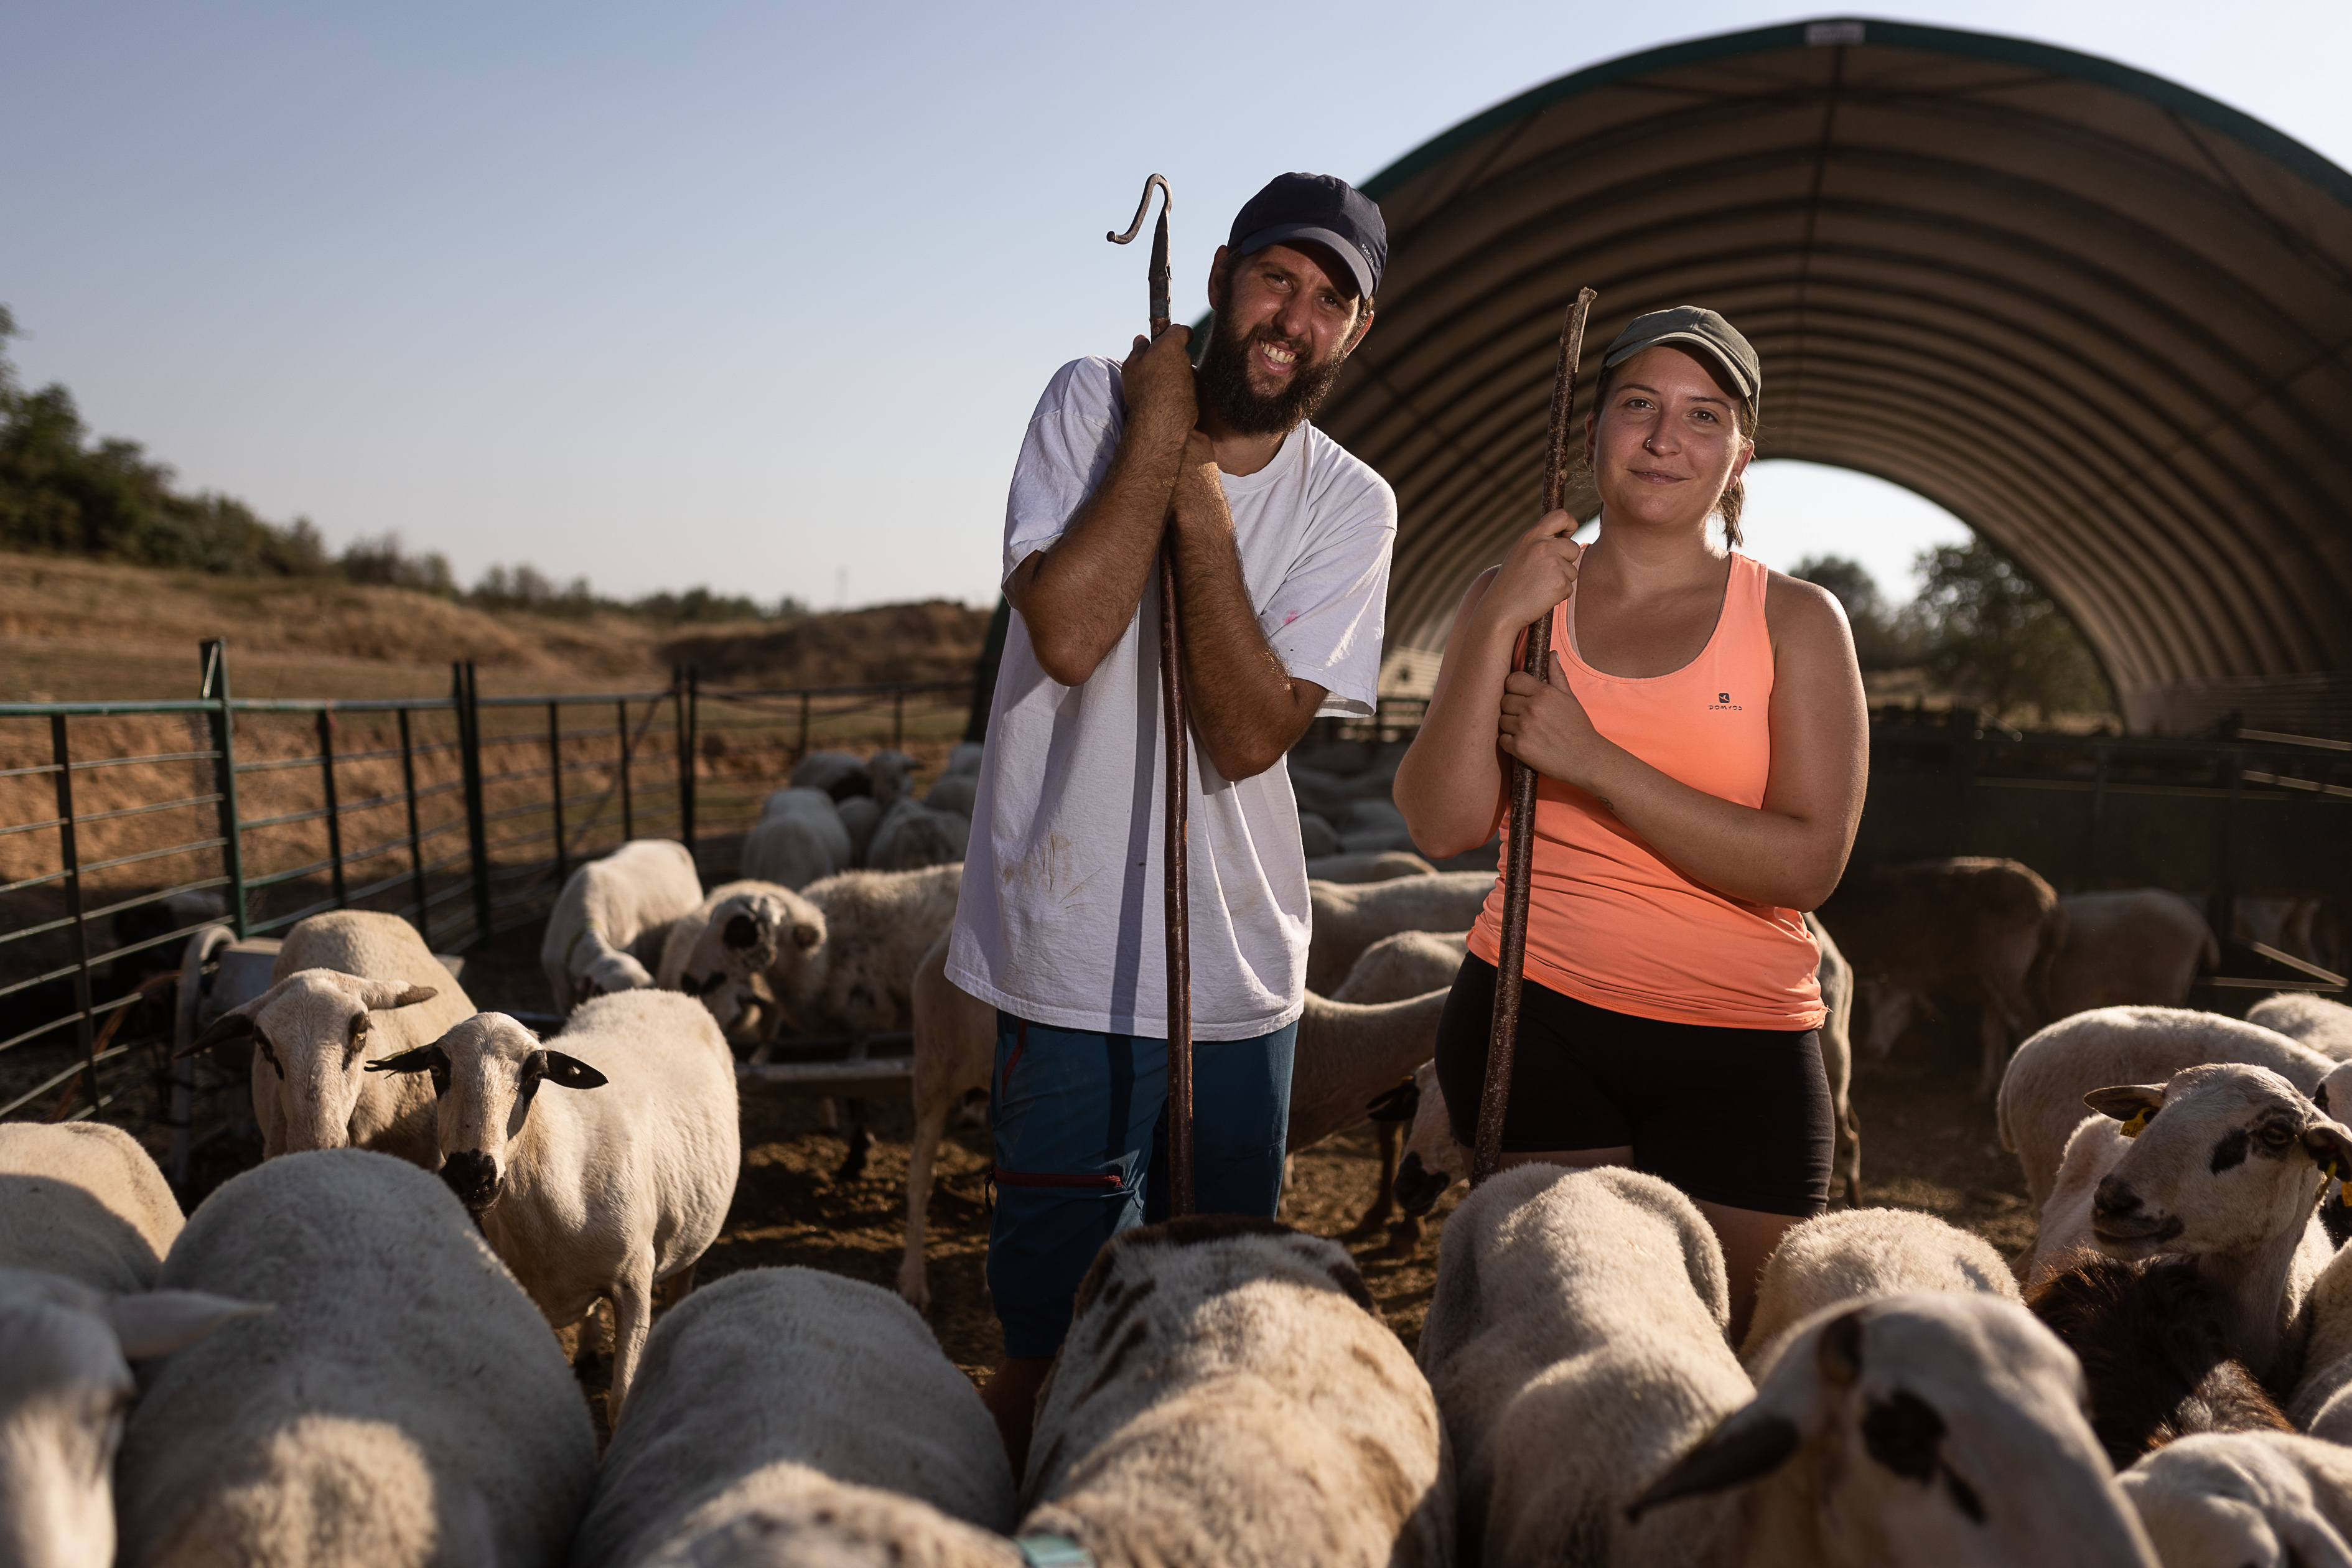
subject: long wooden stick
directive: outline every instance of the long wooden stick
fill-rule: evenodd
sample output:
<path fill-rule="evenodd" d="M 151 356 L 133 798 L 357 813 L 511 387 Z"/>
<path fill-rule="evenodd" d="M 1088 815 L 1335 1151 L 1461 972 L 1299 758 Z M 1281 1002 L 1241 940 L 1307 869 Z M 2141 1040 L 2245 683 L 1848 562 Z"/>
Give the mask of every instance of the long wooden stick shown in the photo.
<path fill-rule="evenodd" d="M 1471 1173 L 1472 1185 L 1481 1184 L 1497 1169 L 1513 1069 L 1527 940 L 1537 780 L 1535 771 L 1515 758 L 1511 765 L 1511 799 L 1496 986 Z M 1596 291 L 1582 287 L 1568 313 L 1562 328 L 1549 421 L 1549 444 L 1542 489 L 1542 511 L 1546 514 L 1561 507 L 1568 474 L 1575 382 L 1586 320 Z M 1521 669 L 1541 680 L 1549 676 L 1551 616 L 1549 612 L 1526 627 Z"/>
<path fill-rule="evenodd" d="M 1163 858 L 1168 1006 L 1168 1103 L 1171 1215 L 1187 1215 L 1194 1210 L 1193 1094 L 1189 994 L 1188 731 L 1181 676 L 1173 541 L 1164 534 L 1160 557 L 1160 663 L 1166 758 Z M 1138 235 L 1155 184 L 1164 198 L 1153 237 L 1149 277 L 1150 332 L 1154 340 L 1170 326 L 1171 317 L 1169 216 L 1173 197 L 1164 178 L 1155 173 L 1147 180 L 1134 221 L 1125 235 L 1106 233 L 1111 243 L 1127 244 Z"/>

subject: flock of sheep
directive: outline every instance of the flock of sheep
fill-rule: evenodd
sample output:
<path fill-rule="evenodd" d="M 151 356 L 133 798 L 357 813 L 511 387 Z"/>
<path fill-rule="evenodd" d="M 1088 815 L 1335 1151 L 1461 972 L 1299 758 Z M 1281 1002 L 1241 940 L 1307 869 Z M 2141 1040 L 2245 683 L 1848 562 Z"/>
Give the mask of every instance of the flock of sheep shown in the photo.
<path fill-rule="evenodd" d="M 1687 1197 L 1638 1172 L 1516 1167 L 1465 1196 L 1447 1220 L 1417 1355 L 1386 1328 L 1345 1247 L 1266 1221 L 1207 1215 L 1122 1234 L 1096 1260 L 1039 1408 L 1026 1475 L 1013 1476 L 992 1420 L 924 1324 L 923 1210 L 948 1119 L 989 1087 L 994 1015 L 946 983 L 943 965 L 977 758 L 964 750 L 919 802 L 904 756 L 806 758 L 743 847 L 743 879 L 705 891 L 680 846 L 640 840 L 579 869 L 551 915 L 541 956 L 563 1028 L 547 1038 L 474 1004 L 402 920 L 354 910 L 314 917 L 289 932 L 267 994 L 222 1016 L 191 1048 L 246 1053 L 265 1158 L 185 1216 L 137 1142 L 107 1126 L 0 1124 L 0 1568 L 19 1564 L 1181 1565 L 1447 1563 L 2352 1563 L 2352 1260 L 2335 1247 L 2352 1150 L 2352 1010 L 2305 995 L 2273 997 L 2244 1023 L 2177 1007 L 2213 944 L 2200 911 L 2167 893 L 2063 899 L 2012 862 L 1955 861 L 1853 874 L 1817 921 L 1847 1192 L 1859 1198 L 1847 1015 L 1864 996 L 1871 1047 L 1919 1007 L 1979 1007 L 2003 1142 L 2018 1155 L 2042 1228 L 2017 1263 L 1929 1215 L 1853 1206 L 1798 1226 L 1765 1268 L 1751 1328 L 1735 1348 L 1723 1252 Z M 1294 1150 L 1373 1116 L 1383 1131 L 1384 1186 L 1359 1237 L 1394 1220 L 1404 1241 L 1463 1160 L 1425 1068 L 1447 988 L 1492 873 L 1444 873 L 1376 835 L 1391 762 L 1365 749 L 1298 768 L 1303 797 L 1349 825 L 1334 856 L 1313 861 L 1314 931 L 1291 1105 Z M 917 1123 L 898 1292 L 801 1268 L 753 1268 L 693 1289 L 695 1266 L 725 1223 L 740 1163 L 736 1058 L 793 1035 L 866 1035 L 911 1029 Z M 610 1444 L 602 1456 L 565 1345 L 601 1301 L 611 1312 Z"/>

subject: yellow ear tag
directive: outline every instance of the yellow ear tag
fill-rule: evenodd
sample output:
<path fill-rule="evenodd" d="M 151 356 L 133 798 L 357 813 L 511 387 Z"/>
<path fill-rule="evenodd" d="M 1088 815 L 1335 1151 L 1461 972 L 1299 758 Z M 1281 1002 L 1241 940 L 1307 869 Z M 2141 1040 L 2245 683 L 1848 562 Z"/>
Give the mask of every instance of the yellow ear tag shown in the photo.
<path fill-rule="evenodd" d="M 2146 1127 L 2152 1115 L 2152 1110 L 2143 1108 L 2124 1123 L 2119 1131 L 2125 1138 L 2137 1138 Z"/>

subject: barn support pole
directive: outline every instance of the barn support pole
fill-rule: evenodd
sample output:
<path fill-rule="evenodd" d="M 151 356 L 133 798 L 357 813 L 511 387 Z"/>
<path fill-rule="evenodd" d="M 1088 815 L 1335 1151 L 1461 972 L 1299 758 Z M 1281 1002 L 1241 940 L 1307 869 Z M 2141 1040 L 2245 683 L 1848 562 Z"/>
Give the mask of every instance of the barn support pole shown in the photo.
<path fill-rule="evenodd" d="M 62 712 L 51 715 L 56 805 L 58 820 L 60 858 L 74 945 L 75 965 L 74 988 L 77 1011 L 77 1043 L 85 1061 L 85 1089 L 93 1112 L 100 1103 L 89 945 L 79 861 L 77 816 L 72 786 L 68 719 Z"/>
<path fill-rule="evenodd" d="M 321 778 L 332 898 L 337 910 L 348 907 L 347 886 L 340 820 L 338 790 L 334 768 L 333 723 L 330 710 L 322 708 L 316 713 L 316 729 L 320 750 Z"/>
<path fill-rule="evenodd" d="M 215 704 L 207 713 L 214 749 L 217 817 L 223 849 L 223 869 L 229 885 L 228 920 L 239 941 L 249 935 L 244 867 L 241 850 L 232 701 L 225 639 L 208 639 L 200 645 L 202 664 L 200 700 Z"/>

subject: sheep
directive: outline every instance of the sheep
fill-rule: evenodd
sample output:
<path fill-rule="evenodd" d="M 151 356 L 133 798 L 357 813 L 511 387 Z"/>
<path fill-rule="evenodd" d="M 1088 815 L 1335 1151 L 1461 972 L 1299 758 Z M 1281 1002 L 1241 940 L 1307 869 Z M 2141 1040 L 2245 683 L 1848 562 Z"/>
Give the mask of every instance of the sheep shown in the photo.
<path fill-rule="evenodd" d="M 1302 810 L 1298 816 L 1302 854 L 1310 861 L 1341 856 L 1344 852 L 1340 835 L 1324 816 L 1313 811 Z"/>
<path fill-rule="evenodd" d="M 2267 996 L 2248 1010 L 2246 1023 L 2278 1032 L 2339 1064 L 2352 1060 L 2352 1006 L 2309 993 L 2288 992 Z"/>
<path fill-rule="evenodd" d="M 635 839 L 604 857 L 581 866 L 567 881 L 549 916 L 540 954 L 556 1015 L 563 1016 L 589 996 L 656 984 L 638 948 L 641 940 L 653 946 L 652 935 L 694 909 L 703 897 L 692 854 L 683 843 L 663 839 Z"/>
<path fill-rule="evenodd" d="M 1833 1166 L 1842 1170 L 1848 1204 L 1861 1206 L 1859 1118 L 1852 1101 L 1852 1058 L 1851 1022 L 1855 989 L 1853 971 L 1818 916 L 1808 912 L 1802 919 L 1817 948 L 1816 981 L 1825 1015 L 1819 1027 L 1820 1050 L 1832 1100 Z"/>
<path fill-rule="evenodd" d="M 2342 1564 L 2352 1561 L 2352 1453 L 2334 1443 L 2290 1433 L 2247 1432 L 2187 1437 L 2144 1458 L 2118 1479 L 2122 1489 L 2161 1548 L 2165 1568 L 2239 1568 L 2243 1565 Z"/>
<path fill-rule="evenodd" d="M 2198 973 L 2219 966 L 2217 939 L 2196 906 L 2177 893 L 2153 888 L 2072 895 L 2059 900 L 2065 931 L 2050 961 L 2044 984 L 2044 1016 L 2053 1019 L 2107 1005 L 2143 1005 L 2179 1007 L 2187 1002 Z"/>
<path fill-rule="evenodd" d="M 1437 1278 L 1416 1356 L 1442 1410 L 1456 1468 L 1465 1563 L 1605 1562 L 1619 1564 L 1701 1562 L 1714 1535 L 1711 1520 L 1674 1517 L 1629 1525 L 1620 1511 L 1647 1480 L 1753 1395 L 1752 1385 L 1723 1339 L 1730 1310 L 1725 1263 L 1715 1235 L 1691 1201 L 1661 1179 L 1619 1167 L 1576 1171 L 1536 1163 L 1503 1170 L 1463 1200 L 1442 1233 Z"/>
<path fill-rule="evenodd" d="M 866 767 L 872 783 L 873 796 L 887 809 L 898 800 L 913 798 L 910 786 L 919 764 L 911 755 L 894 747 L 877 751 L 867 758 Z"/>
<path fill-rule="evenodd" d="M 941 773 L 942 778 L 964 775 L 978 776 L 983 772 L 986 753 L 983 742 L 968 740 L 951 746 Z"/>
<path fill-rule="evenodd" d="M 1959 858 L 1891 868 L 1853 868 L 1817 914 L 1837 938 L 1868 1007 L 1868 1048 L 1884 1057 L 1921 998 L 1939 997 L 1975 1005 L 1979 1014 L 1982 1064 L 1979 1092 L 1992 1092 L 2010 1043 L 2032 1028 L 2039 976 L 2063 938 L 2063 921 L 2053 889 L 2031 869 L 2012 860 Z"/>
<path fill-rule="evenodd" d="M 738 861 L 741 879 L 769 881 L 796 890 L 850 867 L 852 847 L 850 836 L 831 796 L 820 789 L 800 785 L 772 793 L 763 805 L 761 819 L 745 837 Z"/>
<path fill-rule="evenodd" d="M 2352 970 L 2352 952 L 2347 952 L 2345 905 L 2335 898 L 2297 895 L 2238 895 L 2231 901 L 2231 935 L 2238 941 L 2267 946 L 2330 974 L 2340 975 Z"/>
<path fill-rule="evenodd" d="M 1450 1560 L 1455 1500 L 1436 1403 L 1339 1245 L 1259 1218 L 1203 1215 L 1121 1232 L 1104 1247 L 1078 1289 L 1070 1332 L 1040 1394 L 1024 1495 L 1035 1500 L 1022 1533 L 1065 1537 L 1100 1562 L 1196 1568 L 1220 1565 L 1440 1563 Z"/>
<path fill-rule="evenodd" d="M 2291 1430 L 2288 1421 L 2251 1371 L 2226 1352 L 2211 1292 L 2200 1278 L 2194 1259 L 2164 1258 L 2126 1261 L 2086 1251 L 2069 1255 L 2027 1297 L 2028 1309 L 2074 1351 L 2083 1364 L 2093 1429 L 2116 1469 L 2179 1437 L 2203 1431 Z"/>
<path fill-rule="evenodd" d="M 0 1122 L 0 1268 L 49 1271 L 105 1293 L 120 1294 L 152 1289 L 163 1256 L 184 1225 L 182 1211 L 160 1169 L 135 1139 L 120 1128 L 92 1121 L 58 1125 Z"/>
<path fill-rule="evenodd" d="M 1410 930 L 1386 937 L 1366 948 L 1328 998 L 1332 1001 L 1361 1005 L 1402 1000 L 1451 985 L 1466 955 L 1466 933 L 1444 934 Z"/>
<path fill-rule="evenodd" d="M 2044 1215 L 2027 1284 L 2037 1285 L 2063 1267 L 2063 1256 L 2084 1244 L 2125 1260 L 2163 1254 L 2194 1257 L 2213 1298 L 2225 1349 L 2267 1383 L 2288 1387 L 2301 1363 L 2310 1322 L 2306 1299 L 2332 1251 L 2313 1213 L 2330 1168 L 2352 1169 L 2352 1131 L 2328 1119 L 2288 1080 L 2267 1069 L 2239 1063 L 2186 1068 L 2164 1084 L 2122 1085 L 2094 1090 L 2084 1100 L 2109 1122 L 2087 1119 L 2073 1141 Z"/>
<path fill-rule="evenodd" d="M 561 1563 L 596 1475 L 596 1434 L 555 1340 L 446 1186 L 415 1167 L 362 1149 L 329 1149 L 268 1161 L 225 1184 L 198 1207 L 164 1261 L 161 1283 L 170 1289 L 236 1293 L 275 1303 L 275 1310 L 232 1323 L 152 1369 L 124 1435 L 114 1482 L 124 1564 L 399 1564 Z"/>
<path fill-rule="evenodd" d="M 806 1268 L 767 1268 L 735 1273 L 698 1292 L 664 1318 L 650 1338 L 626 1418 L 617 1426 L 570 1563 L 572 1568 L 633 1568 L 634 1564 L 809 1562 L 879 1562 L 895 1548 L 919 1563 L 1022 1563 L 1012 1543 L 982 1532 L 1010 1531 L 1018 1511 L 1013 1483 L 995 1426 L 977 1394 L 913 1310 L 877 1287 Z M 765 1552 L 724 1552 L 719 1543 L 764 1539 Z"/>
<path fill-rule="evenodd" d="M 576 1323 L 599 1299 L 611 1304 L 615 1348 L 607 1412 L 617 1418 L 649 1329 L 653 1285 L 690 1271 L 724 1224 L 741 1158 L 733 1058 L 711 1017 L 691 999 L 664 992 L 630 992 L 583 1005 L 551 1049 L 510 1016 L 479 1013 L 431 1044 L 369 1066 L 371 1071 L 430 1076 L 437 1096 L 441 1174 L 554 1329 Z M 562 1094 L 537 1107 L 536 1096 L 548 1084 L 572 1091 L 615 1087 L 612 1094 Z"/>
<path fill-rule="evenodd" d="M 972 826 L 969 818 L 952 812 L 935 810 L 908 795 L 887 805 L 876 828 L 864 862 L 869 869 L 883 871 L 909 871 L 962 862 Z"/>
<path fill-rule="evenodd" d="M 362 1068 L 371 1047 L 391 1055 L 434 1038 L 475 1011 L 462 988 L 406 921 L 389 914 L 349 910 L 314 916 L 292 927 L 273 965 L 273 986 L 265 994 L 223 1015 L 183 1053 L 192 1054 L 233 1039 L 252 1038 L 251 1094 L 266 1160 L 290 1152 L 351 1146 L 374 1148 L 431 1169 L 437 1163 L 431 1095 L 423 1086 L 368 1078 Z"/>
<path fill-rule="evenodd" d="M 1393 850 L 1356 854 L 1345 853 L 1328 854 L 1307 859 L 1306 870 L 1310 880 L 1353 884 L 1390 880 L 1403 877 L 1435 874 L 1436 868 L 1415 852 Z"/>
<path fill-rule="evenodd" d="M 1468 1177 L 1471 1151 L 1454 1138 L 1447 1106 L 1432 1061 L 1414 1069 L 1412 1113 L 1393 1184 L 1397 1205 L 1408 1217 L 1427 1215 L 1447 1185 Z"/>
<path fill-rule="evenodd" d="M 2268 1068 L 2309 1095 L 2332 1066 L 2326 1058 L 2265 1028 L 2208 1013 L 2169 1008 L 2135 1006 L 2100 1008 L 2062 1019 L 2035 1033 L 2019 1047 L 2003 1076 L 1995 1104 L 2001 1145 L 2018 1155 L 2030 1203 L 2038 1210 L 2047 1205 L 2068 1140 L 2084 1116 L 2084 1094 L 2113 1084 L 2161 1081 L 2187 1068 L 2207 1063 L 2238 1062 Z"/>
<path fill-rule="evenodd" d="M 1738 1564 L 1906 1564 L 2157 1565 L 2158 1558 L 2080 1409 L 2084 1384 L 2078 1362 L 2054 1336 L 2017 1303 L 1968 1291 L 1901 1294 L 1822 1311 L 1797 1326 L 1759 1377 L 1754 1401 L 1732 1415 L 1626 1509 L 1629 1517 L 1646 1521 L 1683 1514 L 1687 1527 L 1716 1520 L 1717 1552 L 1681 1559 Z M 1573 1428 L 1549 1421 L 1530 1444 L 1559 1443 Z"/>
<path fill-rule="evenodd" d="M 1889 1295 L 1932 1290 L 1971 1291 L 2017 1302 L 2022 1299 L 2006 1261 L 1983 1239 L 1924 1213 L 1890 1208 L 1853 1209 L 1816 1216 L 1790 1228 L 1767 1261 L 1759 1279 L 1756 1306 L 1738 1358 L 1753 1372 L 1769 1352 L 1774 1341 L 1800 1321 L 1829 1306 Z"/>
<path fill-rule="evenodd" d="M 2336 1442 L 2352 1444 L 2352 1248 L 2338 1248 L 2311 1289 L 2308 1304 L 2310 1326 L 2302 1375 L 2291 1393 L 2289 1414 L 2295 1428 Z"/>
<path fill-rule="evenodd" d="M 1446 993 L 1439 989 L 1420 996 L 1380 1005 L 1348 1005 L 1307 994 L 1295 1045 L 1287 1133 L 1289 1149 L 1303 1149 L 1365 1118 L 1368 1101 L 1430 1058 Z M 914 1132 L 910 1148 L 907 1194 L 908 1225 L 898 1284 L 900 1296 L 922 1310 L 929 1304 L 923 1244 L 938 1149 L 950 1114 L 968 1094 L 989 1090 L 994 1071 L 995 1009 L 956 988 L 944 973 L 950 935 L 943 930 L 916 965 L 912 984 Z"/>
<path fill-rule="evenodd" d="M 130 1362 L 162 1356 L 205 1335 L 230 1321 L 268 1308 L 203 1292 L 164 1290 L 116 1296 L 57 1273 L 0 1267 L 0 1563 L 101 1568 L 114 1561 L 116 1528 L 111 1479 L 123 1415 L 135 1394 Z"/>
<path fill-rule="evenodd" d="M 943 775 L 923 797 L 922 804 L 932 810 L 963 817 L 968 823 L 972 817 L 977 800 L 980 780 L 976 773 Z"/>
<path fill-rule="evenodd" d="M 681 950 L 677 937 L 664 960 L 667 972 L 675 954 L 681 981 L 710 988 L 711 975 L 731 979 L 762 973 L 783 1017 L 803 1034 L 868 1034 L 908 1027 L 913 974 L 921 955 L 952 921 L 961 875 L 960 864 L 907 872 L 852 871 L 814 884 L 799 895 L 764 884 L 733 884 L 714 893 L 702 931 Z"/>
<path fill-rule="evenodd" d="M 1351 885 L 1310 882 L 1312 929 L 1306 981 L 1307 990 L 1328 995 L 1339 984 L 1364 950 L 1381 938 L 1406 930 L 1450 933 L 1469 931 L 1496 882 L 1493 873 L 1469 871 Z"/>
<path fill-rule="evenodd" d="M 883 806 L 869 795 L 850 796 L 838 801 L 836 810 L 851 842 L 850 858 L 844 869 L 866 868 L 867 853 L 883 815 Z"/>
<path fill-rule="evenodd" d="M 812 787 L 824 790 L 836 801 L 873 794 L 874 782 L 864 761 L 851 753 L 834 751 L 818 751 L 803 757 L 792 769 L 787 780 L 788 787 Z"/>

